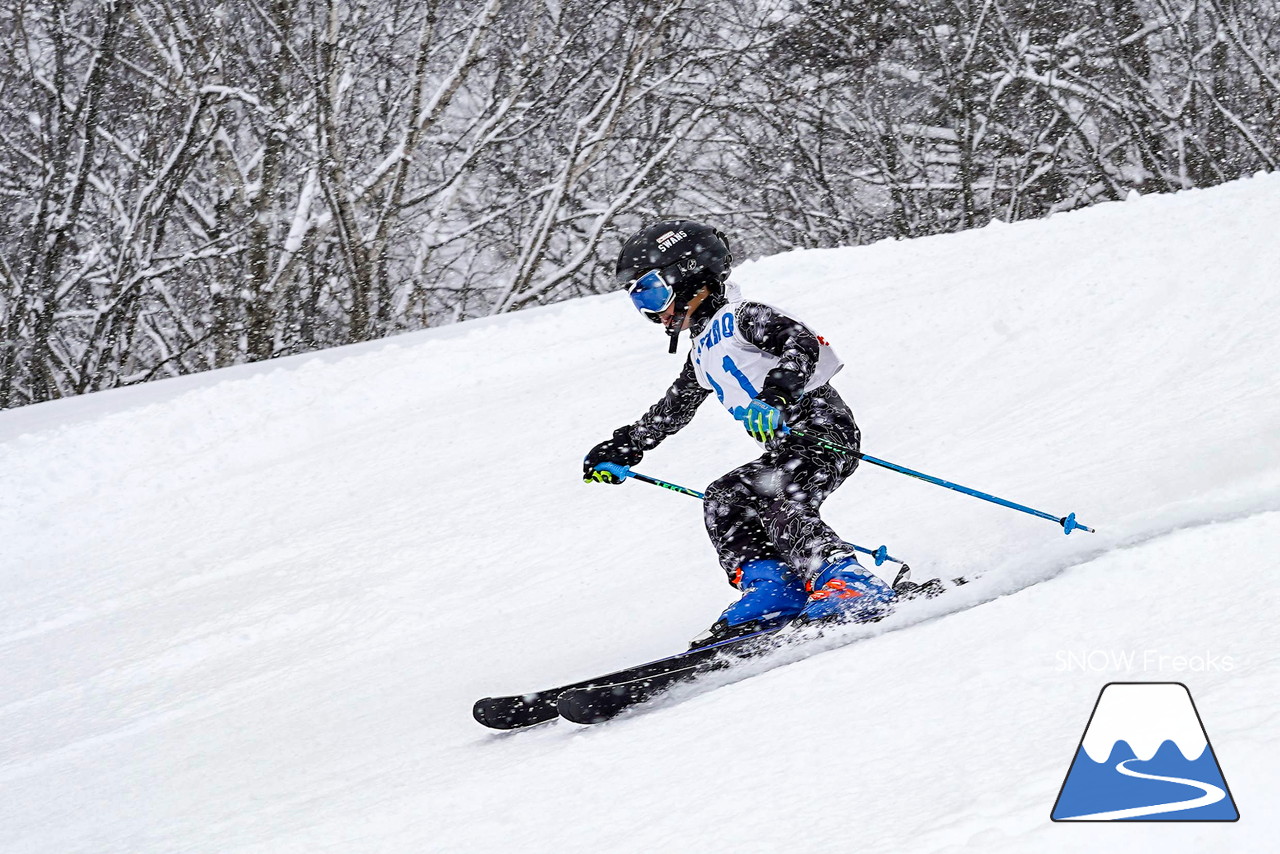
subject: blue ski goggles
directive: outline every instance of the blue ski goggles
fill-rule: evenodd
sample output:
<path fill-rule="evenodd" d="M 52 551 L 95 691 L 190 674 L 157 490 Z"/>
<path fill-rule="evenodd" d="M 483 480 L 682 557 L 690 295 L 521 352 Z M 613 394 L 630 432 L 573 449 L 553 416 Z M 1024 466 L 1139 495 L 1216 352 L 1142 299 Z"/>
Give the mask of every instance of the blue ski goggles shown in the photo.
<path fill-rule="evenodd" d="M 675 293 L 674 288 L 666 282 L 659 270 L 653 269 L 633 281 L 628 287 L 628 294 L 634 306 L 640 311 L 653 319 L 673 303 Z"/>

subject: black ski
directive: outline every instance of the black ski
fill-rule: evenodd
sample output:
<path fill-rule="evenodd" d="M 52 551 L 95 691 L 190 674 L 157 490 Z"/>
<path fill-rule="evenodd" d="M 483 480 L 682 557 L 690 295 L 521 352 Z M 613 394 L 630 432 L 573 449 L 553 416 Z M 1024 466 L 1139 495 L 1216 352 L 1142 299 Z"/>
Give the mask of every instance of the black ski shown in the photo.
<path fill-rule="evenodd" d="M 610 719 L 630 707 L 645 701 L 669 687 L 777 648 L 778 633 L 787 626 L 779 626 L 762 631 L 705 645 L 661 659 L 567 685 L 525 694 L 483 698 L 474 704 L 473 717 L 483 726 L 503 730 L 520 729 L 553 720 L 560 716 L 579 723 L 595 723 Z M 894 587 L 905 600 L 920 597 L 932 598 L 947 589 L 937 578 L 918 585 L 908 581 L 909 571 L 905 566 L 895 580 Z M 964 584 L 967 580 L 957 578 L 953 584 Z"/>
<path fill-rule="evenodd" d="M 674 665 L 656 673 L 644 673 L 611 681 L 601 679 L 592 684 L 570 686 L 561 690 L 556 701 L 556 708 L 560 717 L 581 724 L 593 724 L 610 720 L 633 706 L 643 703 L 675 685 L 693 680 L 705 674 L 731 667 L 747 659 L 763 655 L 795 640 L 803 643 L 805 636 L 796 637 L 786 625 L 779 630 L 743 639 L 748 642 L 726 647 L 721 644 L 715 655 L 680 661 L 677 656 Z M 901 599 L 934 598 L 949 588 L 937 578 L 918 584 L 909 581 L 909 568 L 905 567 L 895 580 L 894 587 Z M 957 586 L 967 583 L 967 579 L 957 577 L 952 583 Z"/>
<path fill-rule="evenodd" d="M 671 687 L 714 671 L 728 668 L 747 659 L 762 655 L 778 647 L 780 639 L 776 630 L 761 636 L 752 636 L 752 642 L 735 646 L 728 649 L 722 647 L 709 657 L 683 656 L 681 663 L 659 673 L 643 675 L 628 679 L 571 687 L 561 692 L 555 702 L 558 715 L 575 723 L 592 724 L 607 721 L 633 706 L 640 704 Z"/>
<path fill-rule="evenodd" d="M 508 730 L 530 726 L 555 719 L 558 715 L 557 700 L 564 692 L 599 685 L 611 685 L 649 679 L 656 679 L 670 673 L 684 674 L 690 669 L 718 658 L 723 654 L 729 655 L 760 644 L 764 639 L 772 636 L 780 627 L 710 644 L 657 660 L 565 686 L 524 694 L 483 698 L 474 704 L 473 715 L 478 722 L 490 728 Z"/>

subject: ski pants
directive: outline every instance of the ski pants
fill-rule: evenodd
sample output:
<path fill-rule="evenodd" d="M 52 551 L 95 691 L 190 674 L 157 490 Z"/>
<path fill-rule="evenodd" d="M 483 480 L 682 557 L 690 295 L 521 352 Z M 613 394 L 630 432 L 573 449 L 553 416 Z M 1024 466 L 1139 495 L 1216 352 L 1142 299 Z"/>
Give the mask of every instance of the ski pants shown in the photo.
<path fill-rule="evenodd" d="M 704 502 L 704 522 L 722 566 L 733 584 L 743 562 L 759 559 L 781 560 L 806 583 L 816 576 L 829 554 L 846 546 L 838 534 L 819 517 L 820 504 L 855 470 L 858 459 L 822 448 L 798 438 L 781 437 L 772 441 L 762 456 L 727 473 L 707 487 Z M 860 446 L 860 432 L 846 404 L 828 384 L 807 394 L 786 416 L 787 425 L 856 449 Z"/>

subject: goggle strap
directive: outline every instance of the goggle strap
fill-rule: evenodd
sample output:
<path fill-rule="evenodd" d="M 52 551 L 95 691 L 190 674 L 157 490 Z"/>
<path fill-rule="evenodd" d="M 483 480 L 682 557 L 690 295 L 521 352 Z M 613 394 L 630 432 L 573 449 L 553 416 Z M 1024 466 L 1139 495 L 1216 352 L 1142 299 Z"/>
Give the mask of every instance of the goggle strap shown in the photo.
<path fill-rule="evenodd" d="M 671 328 L 668 332 L 669 338 L 669 343 L 668 354 L 675 354 L 677 351 L 679 335 L 684 322 L 684 318 L 688 311 L 687 305 L 679 320 Z"/>

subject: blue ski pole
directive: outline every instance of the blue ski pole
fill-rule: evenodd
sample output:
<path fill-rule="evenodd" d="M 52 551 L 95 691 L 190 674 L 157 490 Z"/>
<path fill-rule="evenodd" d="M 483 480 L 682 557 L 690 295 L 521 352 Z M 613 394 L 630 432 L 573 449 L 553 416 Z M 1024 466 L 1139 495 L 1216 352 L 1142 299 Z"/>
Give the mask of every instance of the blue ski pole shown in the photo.
<path fill-rule="evenodd" d="M 1079 529 L 1094 533 L 1094 529 L 1078 522 L 1075 513 L 1071 513 L 1064 517 L 1060 517 L 980 491 L 938 478 L 883 460 L 871 456 L 834 442 L 815 436 L 810 436 L 783 426 L 782 432 L 805 440 L 834 451 L 855 457 L 869 463 L 1003 506 L 1059 523 L 1063 528 L 1064 533 L 1068 535 L 1074 530 Z"/>
<path fill-rule="evenodd" d="M 632 478 L 682 494 L 701 499 L 705 498 L 704 493 L 690 488 L 678 485 L 634 471 L 628 466 L 623 466 L 608 462 L 598 464 L 595 469 L 609 472 L 621 480 Z M 906 566 L 904 562 L 889 555 L 885 545 L 881 545 L 878 549 L 872 550 L 853 544 L 848 544 L 860 553 L 873 557 L 877 566 L 881 565 L 887 561 L 900 564 Z"/>

